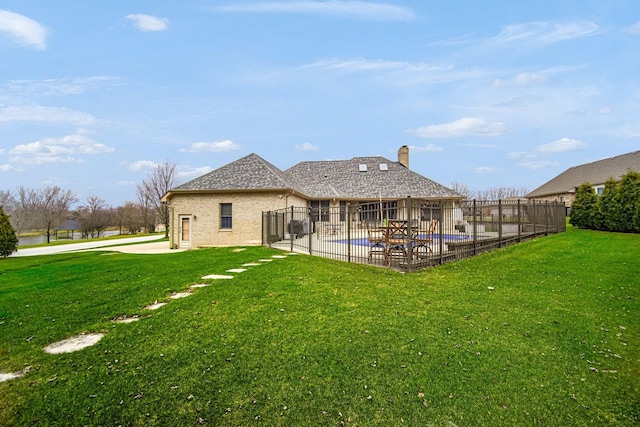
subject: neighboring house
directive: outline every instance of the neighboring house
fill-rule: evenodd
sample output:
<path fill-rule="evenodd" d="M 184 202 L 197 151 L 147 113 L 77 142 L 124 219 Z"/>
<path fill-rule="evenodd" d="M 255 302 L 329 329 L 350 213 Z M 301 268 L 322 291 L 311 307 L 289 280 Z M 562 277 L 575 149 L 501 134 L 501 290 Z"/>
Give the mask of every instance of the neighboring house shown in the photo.
<path fill-rule="evenodd" d="M 171 217 L 170 234 L 172 248 L 242 245 L 258 245 L 262 243 L 262 213 L 290 207 L 307 207 L 317 215 L 317 221 L 325 221 L 324 214 L 331 207 L 343 207 L 350 203 L 359 203 L 365 210 L 368 203 L 377 207 L 384 205 L 393 216 L 399 200 L 409 197 L 421 200 L 446 200 L 452 204 L 462 199 L 461 195 L 427 178 L 409 170 L 409 148 L 404 146 L 399 149 L 397 163 L 382 157 L 358 157 L 348 160 L 302 162 L 285 171 L 279 169 L 256 154 L 251 154 L 170 190 L 162 199 L 169 204 Z"/>
<path fill-rule="evenodd" d="M 604 188 L 605 182 L 611 178 L 616 180 L 620 180 L 622 176 L 631 171 L 640 172 L 640 151 L 636 151 L 631 153 L 625 154 L 578 166 L 572 167 L 531 192 L 525 197 L 532 199 L 545 200 L 563 202 L 569 209 L 574 199 L 577 187 L 585 183 L 590 183 L 594 188 L 597 194 L 601 194 Z"/>

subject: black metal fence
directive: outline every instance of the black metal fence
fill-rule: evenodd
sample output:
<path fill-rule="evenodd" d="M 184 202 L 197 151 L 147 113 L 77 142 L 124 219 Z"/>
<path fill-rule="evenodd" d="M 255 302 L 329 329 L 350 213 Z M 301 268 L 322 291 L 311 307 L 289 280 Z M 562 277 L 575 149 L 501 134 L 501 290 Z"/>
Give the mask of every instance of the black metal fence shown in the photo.
<path fill-rule="evenodd" d="M 295 207 L 274 211 L 263 212 L 262 238 L 263 244 L 272 247 L 352 262 L 373 264 L 410 271 L 466 258 L 487 251 L 541 236 L 566 231 L 564 203 L 518 200 L 453 202 L 446 200 L 420 200 L 408 199 L 351 204 L 343 203 L 338 207 Z"/>

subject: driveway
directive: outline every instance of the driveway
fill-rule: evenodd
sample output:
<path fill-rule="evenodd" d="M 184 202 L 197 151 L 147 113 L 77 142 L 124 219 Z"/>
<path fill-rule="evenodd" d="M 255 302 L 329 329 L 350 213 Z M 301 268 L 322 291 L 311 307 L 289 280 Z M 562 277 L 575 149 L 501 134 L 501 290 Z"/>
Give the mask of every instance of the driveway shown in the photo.
<path fill-rule="evenodd" d="M 76 251 L 97 250 L 117 251 L 127 253 L 160 253 L 179 252 L 183 250 L 171 250 L 169 247 L 169 242 L 158 236 L 142 236 L 113 240 L 95 241 L 52 246 L 46 246 L 34 248 L 20 249 L 9 256 L 11 257 L 46 255 Z"/>

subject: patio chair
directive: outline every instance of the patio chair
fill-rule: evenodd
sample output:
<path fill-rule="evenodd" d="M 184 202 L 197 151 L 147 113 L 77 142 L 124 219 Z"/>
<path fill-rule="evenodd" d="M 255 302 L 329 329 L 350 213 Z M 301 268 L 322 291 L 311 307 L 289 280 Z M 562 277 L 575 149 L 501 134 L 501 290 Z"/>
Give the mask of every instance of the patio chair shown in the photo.
<path fill-rule="evenodd" d="M 366 227 L 369 246 L 368 258 L 368 262 L 371 263 L 373 255 L 377 253 L 384 256 L 385 252 L 385 229 L 379 228 L 378 227 L 372 228 L 368 221 L 364 223 Z"/>
<path fill-rule="evenodd" d="M 426 258 L 429 253 L 433 253 L 433 248 L 432 250 L 431 244 L 433 241 L 433 235 L 435 232 L 437 227 L 438 221 L 436 218 L 428 222 L 427 230 L 422 230 L 418 229 L 413 235 L 412 242 L 413 240 L 413 251 L 416 258 Z M 420 252 L 422 248 L 423 253 Z"/>
<path fill-rule="evenodd" d="M 406 221 L 400 220 L 389 220 L 387 224 L 385 244 L 385 257 L 387 260 L 390 268 L 392 259 L 391 258 L 400 256 L 405 260 L 407 257 L 408 230 Z"/>

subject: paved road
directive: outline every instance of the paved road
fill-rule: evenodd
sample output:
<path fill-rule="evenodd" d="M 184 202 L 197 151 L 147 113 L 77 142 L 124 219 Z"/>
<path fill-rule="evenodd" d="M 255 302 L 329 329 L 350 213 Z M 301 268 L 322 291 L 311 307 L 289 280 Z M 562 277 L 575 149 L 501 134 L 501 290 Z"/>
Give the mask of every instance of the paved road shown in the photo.
<path fill-rule="evenodd" d="M 150 242 L 162 239 L 164 236 L 142 236 L 140 237 L 136 237 L 113 240 L 113 239 L 107 240 L 86 242 L 52 246 L 46 246 L 34 248 L 20 249 L 9 257 L 45 255 L 68 252 L 98 248 L 108 246 L 124 245 L 134 243 L 143 243 Z M 167 249 L 170 243 L 166 242 Z"/>

